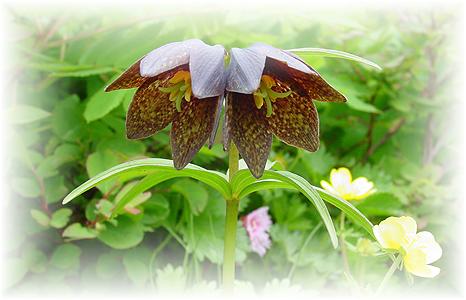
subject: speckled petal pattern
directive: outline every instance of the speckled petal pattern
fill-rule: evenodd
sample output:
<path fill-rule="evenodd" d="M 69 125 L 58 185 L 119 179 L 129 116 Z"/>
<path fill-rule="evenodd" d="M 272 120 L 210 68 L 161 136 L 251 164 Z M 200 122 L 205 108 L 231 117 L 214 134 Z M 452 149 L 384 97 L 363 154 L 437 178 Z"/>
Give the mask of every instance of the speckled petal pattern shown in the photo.
<path fill-rule="evenodd" d="M 176 115 L 173 121 L 170 135 L 171 139 L 172 155 L 175 168 L 180 169 L 184 168 L 192 159 L 199 150 L 206 142 L 214 128 L 216 119 L 215 117 L 215 113 L 218 106 L 218 97 L 211 97 L 202 99 L 192 98 L 190 102 L 183 102 L 182 108 L 181 112 Z"/>
<path fill-rule="evenodd" d="M 276 101 L 272 104 L 273 108 L 273 112 L 271 116 L 267 118 L 269 128 L 279 139 L 288 144 L 297 147 L 313 152 L 317 150 L 319 146 L 319 122 L 317 110 L 311 100 L 299 95 L 293 91 L 290 96 Z M 273 88 L 278 92 L 283 92 L 290 89 L 281 82 L 277 81 L 277 86 Z"/>
<path fill-rule="evenodd" d="M 229 125 L 227 125 L 231 133 L 231 138 L 236 145 L 241 156 L 245 161 L 254 177 L 259 178 L 262 176 L 271 147 L 272 139 L 272 134 L 268 127 L 268 123 L 265 116 L 265 111 L 256 109 L 252 95 L 236 93 L 232 93 L 231 97 L 228 102 L 228 109 L 231 110 L 231 118 L 228 118 Z"/>
<path fill-rule="evenodd" d="M 176 110 L 174 102 L 169 100 L 169 94 L 160 91 L 158 87 L 166 87 L 170 78 L 178 71 L 182 69 L 187 69 L 187 66 L 182 66 L 149 79 L 136 91 L 127 113 L 126 124 L 126 131 L 128 139 L 141 139 L 152 135 L 166 127 L 175 117 Z"/>
<path fill-rule="evenodd" d="M 289 85 L 293 91 L 297 92 L 300 95 L 308 98 L 314 100 L 329 102 L 346 102 L 346 97 L 337 91 L 320 76 L 317 72 L 309 73 L 304 73 L 295 69 L 288 67 L 286 63 L 268 57 L 266 60 L 265 66 L 263 74 L 271 76 Z"/>
<path fill-rule="evenodd" d="M 134 88 L 139 87 L 148 79 L 141 76 L 140 73 L 140 60 L 139 60 L 124 72 L 114 81 L 108 86 L 106 87 L 105 91 L 107 92 L 115 90 L 124 89 Z"/>

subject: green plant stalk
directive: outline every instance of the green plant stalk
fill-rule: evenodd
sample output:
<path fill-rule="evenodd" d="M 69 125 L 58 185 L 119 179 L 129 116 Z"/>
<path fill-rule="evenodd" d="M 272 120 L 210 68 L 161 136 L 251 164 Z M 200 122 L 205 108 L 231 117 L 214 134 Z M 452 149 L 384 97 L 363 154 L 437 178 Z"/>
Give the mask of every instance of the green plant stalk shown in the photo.
<path fill-rule="evenodd" d="M 226 216 L 225 225 L 224 246 L 223 269 L 223 285 L 224 291 L 228 294 L 232 294 L 234 285 L 235 275 L 235 259 L 236 237 L 239 204 L 239 200 L 235 194 L 230 199 L 226 199 Z M 238 170 L 239 166 L 239 153 L 234 143 L 231 143 L 229 153 L 229 180 L 231 181 L 234 175 Z"/>
<path fill-rule="evenodd" d="M 346 215 L 343 211 L 340 216 L 340 245 L 341 253 L 343 261 L 344 269 L 348 276 L 352 276 L 348 259 L 348 255 L 347 251 L 345 235 L 344 233 L 345 229 L 345 219 Z"/>
<path fill-rule="evenodd" d="M 393 262 L 391 266 L 385 275 L 383 279 L 376 292 L 376 295 L 379 295 L 384 289 L 386 285 L 394 273 L 395 271 L 399 266 L 402 260 L 402 257 L 400 253 L 398 256 Z"/>

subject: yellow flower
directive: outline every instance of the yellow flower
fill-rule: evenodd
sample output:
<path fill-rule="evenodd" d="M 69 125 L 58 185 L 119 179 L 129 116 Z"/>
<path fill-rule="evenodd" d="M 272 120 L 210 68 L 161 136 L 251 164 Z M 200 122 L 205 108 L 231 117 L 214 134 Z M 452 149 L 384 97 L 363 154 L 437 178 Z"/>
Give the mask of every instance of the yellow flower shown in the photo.
<path fill-rule="evenodd" d="M 438 260 L 442 255 L 442 250 L 440 246 L 435 240 L 434 236 L 429 232 L 425 231 L 417 233 L 417 225 L 414 219 L 410 217 L 403 216 L 401 217 L 390 217 L 373 227 L 373 231 L 376 238 L 382 248 L 394 250 L 398 251 L 402 256 L 404 265 L 407 271 L 417 276 L 431 278 L 436 276 L 441 272 L 439 268 L 429 265 Z"/>
<path fill-rule="evenodd" d="M 364 177 L 358 177 L 353 182 L 351 172 L 346 168 L 340 168 L 338 169 L 332 169 L 330 175 L 330 183 L 324 180 L 323 179 L 320 183 L 325 190 L 346 200 L 358 200 L 366 197 L 376 191 L 374 188 L 374 184 Z"/>

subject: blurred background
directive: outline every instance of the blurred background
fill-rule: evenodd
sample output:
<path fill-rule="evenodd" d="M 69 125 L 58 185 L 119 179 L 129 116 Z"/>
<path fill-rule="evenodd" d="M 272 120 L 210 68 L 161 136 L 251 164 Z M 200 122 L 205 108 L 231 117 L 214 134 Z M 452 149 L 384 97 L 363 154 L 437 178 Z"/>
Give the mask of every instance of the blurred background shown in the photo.
<path fill-rule="evenodd" d="M 391 285 L 408 293 L 458 294 L 462 273 L 458 227 L 463 203 L 459 172 L 465 168 L 460 149 L 463 105 L 462 84 L 463 50 L 460 45 L 461 6 L 449 6 L 372 9 L 284 7 L 272 1 L 273 5 L 240 7 L 168 5 L 161 7 L 138 5 L 130 9 L 99 7 L 3 7 L 9 19 L 9 66 L 3 82 L 10 95 L 3 104 L 8 129 L 4 132 L 8 150 L 4 180 L 8 189 L 3 205 L 6 257 L 4 270 L 5 288 L 8 293 L 65 294 L 112 290 L 135 294 L 154 290 L 180 290 L 193 285 L 200 290 L 213 290 L 219 281 L 223 251 L 224 201 L 218 193 L 207 186 L 189 179 L 168 181 L 134 199 L 115 223 L 107 218 L 114 204 L 134 183 L 105 182 L 63 208 L 61 201 L 66 194 L 92 176 L 122 162 L 145 157 L 171 158 L 168 129 L 145 140 L 130 141 L 125 138 L 125 115 L 134 90 L 103 93 L 104 87 L 140 57 L 162 44 L 196 37 L 210 44 L 223 44 L 226 48 L 247 46 L 258 41 L 281 48 L 318 47 L 346 51 L 372 60 L 383 67 L 381 71 L 345 60 L 308 55 L 303 57 L 331 84 L 348 97 L 347 104 L 316 103 L 320 116 L 321 146 L 317 153 L 308 153 L 275 140 L 270 158 L 278 168 L 298 173 L 315 185 L 328 178 L 331 168 L 345 166 L 352 170 L 354 177 L 363 176 L 374 182 L 378 192 L 354 204 L 375 224 L 389 216 L 410 215 L 418 221 L 419 229 L 432 231 L 444 250 L 442 259 L 436 263 L 443 271 L 437 278 L 407 280 L 401 271 L 392 278 Z M 340 227 L 340 211 L 329 206 L 339 234 L 346 242 L 352 282 L 343 274 L 343 258 L 339 249 L 333 249 L 319 217 L 303 196 L 286 190 L 256 192 L 241 202 L 240 217 L 259 207 L 267 206 L 273 221 L 271 232 L 272 246 L 263 258 L 252 252 L 246 232 L 238 222 L 237 276 L 245 290 L 304 289 L 323 295 L 375 290 L 390 264 L 386 257 L 373 256 L 377 249 L 365 232 L 349 221 Z M 227 168 L 226 154 L 222 149 L 219 129 L 217 143 L 211 150 L 204 147 L 192 162 L 207 168 L 224 172 Z"/>

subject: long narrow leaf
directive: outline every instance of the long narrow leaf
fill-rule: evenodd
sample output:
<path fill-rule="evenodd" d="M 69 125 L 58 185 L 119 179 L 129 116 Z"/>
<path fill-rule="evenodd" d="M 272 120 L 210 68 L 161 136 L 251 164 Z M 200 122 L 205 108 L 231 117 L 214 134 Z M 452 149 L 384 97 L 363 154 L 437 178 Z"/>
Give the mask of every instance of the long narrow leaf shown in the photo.
<path fill-rule="evenodd" d="M 369 60 L 350 53 L 345 52 L 336 50 L 319 48 L 298 48 L 296 49 L 291 49 L 286 51 L 291 52 L 303 58 L 311 56 L 316 56 L 334 58 L 339 58 L 353 61 L 367 65 L 372 67 L 378 70 L 382 70 L 382 68 L 377 64 Z"/>
<path fill-rule="evenodd" d="M 335 206 L 345 213 L 347 216 L 359 225 L 363 227 L 371 236 L 375 238 L 372 230 L 373 224 L 356 208 L 350 203 L 340 198 L 335 196 L 320 188 L 316 187 L 315 188 L 318 192 L 323 200 Z"/>
<path fill-rule="evenodd" d="M 124 210 L 125 205 L 127 204 L 138 195 L 144 192 L 154 186 L 164 181 L 177 177 L 178 175 L 176 171 L 169 171 L 157 172 L 157 171 L 152 174 L 148 175 L 136 184 L 117 202 L 113 210 L 112 215 L 113 216 L 117 215 Z"/>
<path fill-rule="evenodd" d="M 320 196 L 317 192 L 312 185 L 303 178 L 293 173 L 284 171 L 265 171 L 263 178 L 266 179 L 274 179 L 279 180 L 285 182 L 289 184 L 298 190 L 314 205 L 321 217 L 326 227 L 330 237 L 332 243 L 335 248 L 338 246 L 338 240 L 332 219 L 327 208 L 324 203 Z"/>
<path fill-rule="evenodd" d="M 288 183 L 282 181 L 274 180 L 259 180 L 250 184 L 240 191 L 238 198 L 240 199 L 254 192 L 262 190 L 277 189 L 282 188 L 289 189 L 293 189 L 295 188 Z"/>
<path fill-rule="evenodd" d="M 224 197 L 229 198 L 231 195 L 231 190 L 225 175 L 218 172 L 208 170 L 192 164 L 188 164 L 183 170 L 176 170 L 173 166 L 173 161 L 165 159 L 149 158 L 123 163 L 107 170 L 93 177 L 75 189 L 64 198 L 63 203 L 64 204 L 68 203 L 76 197 L 100 183 L 115 178 L 122 180 L 126 180 L 147 175 L 159 170 L 164 171 L 171 171 L 176 173 L 178 177 L 190 177 L 203 182 L 219 191 Z"/>

